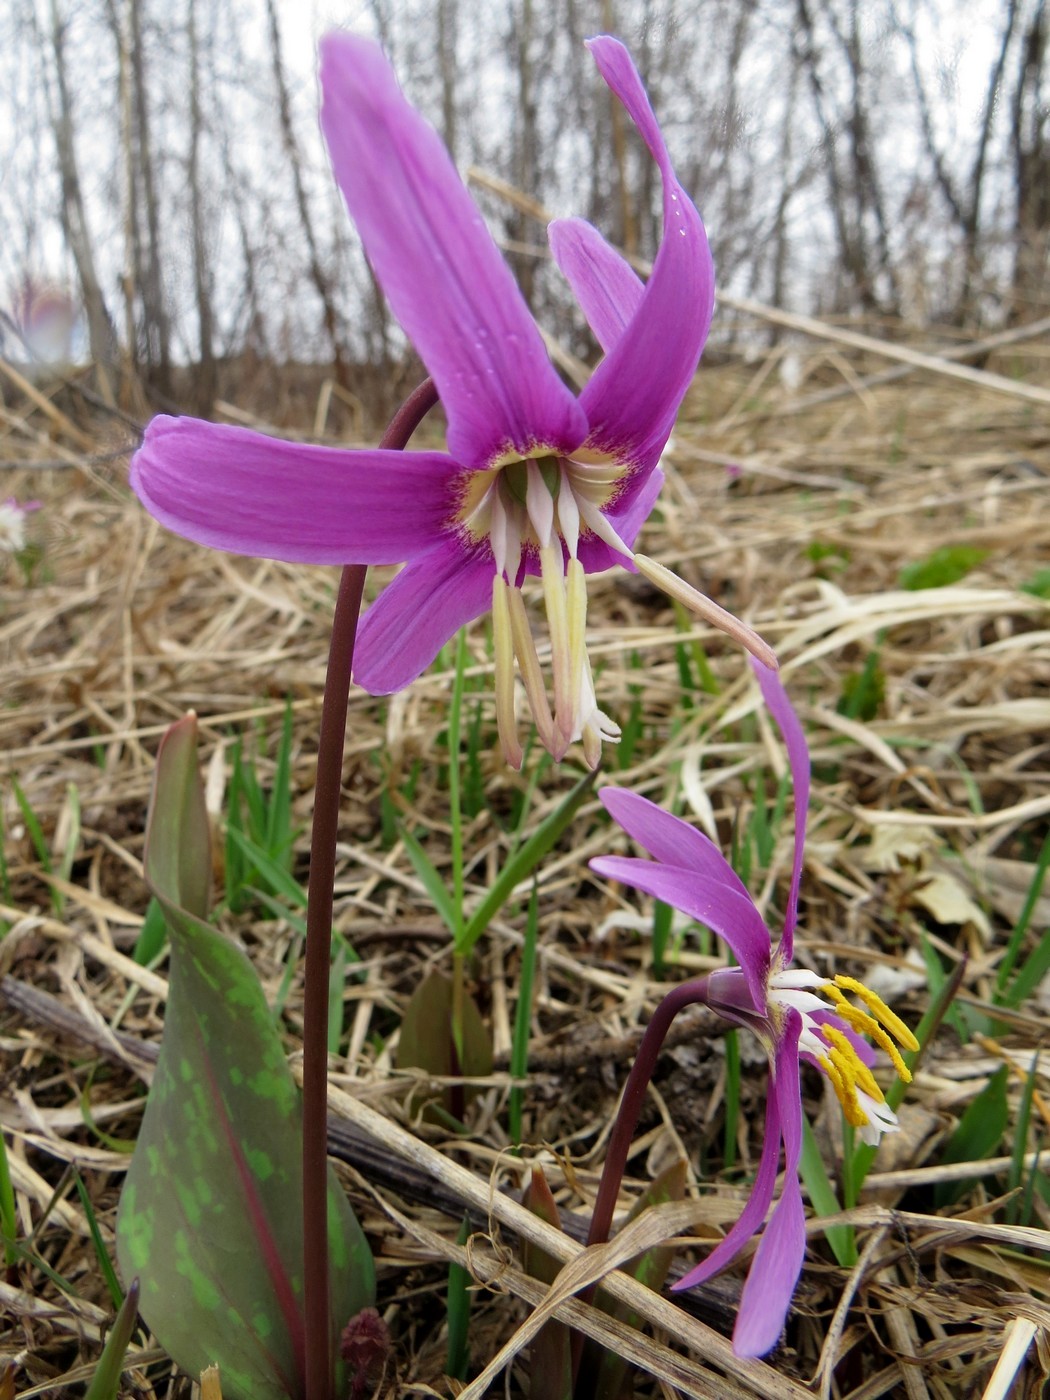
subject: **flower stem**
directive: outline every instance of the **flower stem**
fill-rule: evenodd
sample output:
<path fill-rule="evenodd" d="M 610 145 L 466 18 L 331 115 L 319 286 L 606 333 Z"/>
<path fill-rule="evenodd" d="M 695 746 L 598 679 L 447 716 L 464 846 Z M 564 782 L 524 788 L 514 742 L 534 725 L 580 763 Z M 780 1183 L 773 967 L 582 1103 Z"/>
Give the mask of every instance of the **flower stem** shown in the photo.
<path fill-rule="evenodd" d="M 305 1400 L 332 1400 L 334 1350 L 330 1301 L 327 1194 L 327 1052 L 329 982 L 335 862 L 347 709 L 352 662 L 366 570 L 366 566 L 348 564 L 342 571 L 335 610 L 320 725 L 309 875 L 304 987 L 303 1076 L 303 1242 L 304 1258 Z M 426 380 L 403 403 L 380 442 L 380 448 L 402 449 L 438 397 L 432 381 Z"/>
<path fill-rule="evenodd" d="M 708 977 L 689 980 L 672 988 L 659 1003 L 647 1026 L 625 1085 L 610 1138 L 597 1193 L 587 1240 L 587 1246 L 604 1244 L 608 1239 L 631 1144 L 650 1083 L 665 1039 L 676 1016 L 689 1005 L 708 1002 Z M 582 1332 L 573 1336 L 573 1385 L 575 1390 L 584 1341 Z M 580 1301 L 590 1302 L 596 1290 L 596 1284 L 580 1295 Z"/>

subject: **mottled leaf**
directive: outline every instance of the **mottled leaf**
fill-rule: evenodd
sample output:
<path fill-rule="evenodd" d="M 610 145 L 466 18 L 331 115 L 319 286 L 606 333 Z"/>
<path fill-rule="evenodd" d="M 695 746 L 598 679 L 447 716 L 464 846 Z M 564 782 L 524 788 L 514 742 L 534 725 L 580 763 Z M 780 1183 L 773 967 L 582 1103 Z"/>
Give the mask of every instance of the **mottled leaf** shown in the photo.
<path fill-rule="evenodd" d="M 176 1362 L 194 1377 L 212 1362 L 221 1367 L 225 1400 L 278 1400 L 303 1393 L 301 1100 L 257 976 L 245 954 L 232 940 L 204 924 L 210 875 L 210 843 L 196 756 L 196 725 L 192 715 L 169 729 L 159 752 L 145 851 L 146 880 L 167 916 L 171 940 L 170 982 L 163 1043 L 136 1150 L 122 1194 L 117 1225 L 118 1260 L 123 1276 L 141 1279 L 141 1315 Z M 349 1318 L 374 1300 L 374 1270 L 370 1252 L 343 1192 L 330 1175 L 330 1232 L 333 1342 Z"/>

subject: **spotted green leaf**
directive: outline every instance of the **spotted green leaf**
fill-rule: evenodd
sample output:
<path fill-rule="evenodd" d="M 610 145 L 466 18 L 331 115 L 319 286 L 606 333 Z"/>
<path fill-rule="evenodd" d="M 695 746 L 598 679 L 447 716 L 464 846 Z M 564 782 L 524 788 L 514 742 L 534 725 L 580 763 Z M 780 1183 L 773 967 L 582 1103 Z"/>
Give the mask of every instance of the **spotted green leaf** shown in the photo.
<path fill-rule="evenodd" d="M 190 716 L 169 728 L 159 751 L 145 850 L 145 877 L 167 918 L 171 942 L 170 983 L 162 1047 L 134 1157 L 122 1193 L 117 1225 L 118 1262 L 125 1280 L 137 1275 L 141 1284 L 140 1314 L 176 1362 L 193 1376 L 214 1362 L 220 1366 L 225 1400 L 283 1400 L 303 1393 L 301 1102 L 257 976 L 240 946 L 205 923 L 211 866 L 207 819 L 197 763 L 195 718 Z M 349 1318 L 374 1301 L 374 1267 L 366 1241 L 335 1176 L 328 1183 L 333 1343 Z"/>

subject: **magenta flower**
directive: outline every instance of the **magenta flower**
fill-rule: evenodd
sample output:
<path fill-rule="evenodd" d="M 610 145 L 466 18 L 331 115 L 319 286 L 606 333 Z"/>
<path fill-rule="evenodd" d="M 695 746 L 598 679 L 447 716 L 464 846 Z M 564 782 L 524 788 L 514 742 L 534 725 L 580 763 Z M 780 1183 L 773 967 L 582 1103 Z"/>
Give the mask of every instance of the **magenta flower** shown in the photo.
<path fill-rule="evenodd" d="M 493 608 L 497 715 L 504 753 L 516 767 L 521 760 L 514 710 L 515 657 L 542 741 L 557 758 L 578 738 L 591 765 L 620 730 L 597 707 L 585 645 L 586 575 L 618 564 L 639 572 L 775 666 L 773 653 L 750 629 L 632 547 L 663 483 L 657 463 L 707 336 L 713 307 L 713 267 L 701 218 L 679 184 L 638 74 L 622 44 L 603 36 L 588 43 L 602 76 L 625 106 L 659 168 L 663 184 L 663 239 L 646 285 L 590 224 L 570 218 L 550 225 L 550 245 L 606 355 L 578 399 L 566 387 L 549 361 L 542 337 L 437 134 L 406 101 L 380 49 L 365 40 L 335 32 L 321 43 L 322 124 L 337 180 L 385 295 L 434 379 L 448 419 L 447 452 L 347 450 L 289 444 L 234 427 L 163 417 L 153 420 L 131 467 L 131 486 L 164 525 L 202 544 L 240 553 L 307 563 L 408 564 L 367 612 L 358 637 L 354 678 L 373 694 L 396 692 L 419 676 L 458 627 Z M 551 642 L 554 704 L 550 706 L 521 592 L 525 576 L 540 574 Z"/>
<path fill-rule="evenodd" d="M 905 1083 L 911 1079 L 894 1039 L 912 1051 L 919 1045 L 903 1022 L 870 990 L 850 977 L 823 978 L 812 972 L 791 968 L 809 791 L 809 756 L 802 728 L 776 673 L 754 665 L 764 698 L 785 739 L 793 781 L 795 822 L 793 864 L 783 932 L 774 949 L 769 930 L 738 876 L 709 837 L 635 793 L 608 787 L 599 794 L 608 811 L 654 860 L 604 856 L 591 861 L 591 869 L 666 901 L 716 932 L 730 948 L 740 966 L 717 971 L 709 978 L 708 1003 L 723 1016 L 755 1032 L 769 1055 L 771 1085 L 767 1099 L 762 1151 L 752 1192 L 737 1221 L 704 1260 L 674 1287 L 696 1287 L 726 1266 L 761 1228 L 773 1196 L 783 1144 L 784 1178 L 781 1193 L 759 1242 L 743 1292 L 733 1342 L 739 1356 L 762 1356 L 777 1343 L 803 1261 L 805 1246 L 804 1212 L 798 1174 L 803 1125 L 799 1065 L 803 1057 L 826 1073 L 850 1122 L 866 1142 L 877 1143 L 882 1133 L 897 1130 L 897 1121 L 870 1069 L 875 1057 L 860 1036 L 866 1035 L 888 1055 Z M 849 1002 L 847 992 L 859 999 L 861 1008 Z"/>

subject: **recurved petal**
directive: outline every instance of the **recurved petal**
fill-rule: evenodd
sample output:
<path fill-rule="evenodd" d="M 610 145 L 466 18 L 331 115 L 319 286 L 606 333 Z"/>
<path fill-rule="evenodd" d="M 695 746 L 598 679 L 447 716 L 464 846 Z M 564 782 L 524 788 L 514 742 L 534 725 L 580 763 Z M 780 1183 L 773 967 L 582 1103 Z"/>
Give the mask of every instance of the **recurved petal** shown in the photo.
<path fill-rule="evenodd" d="M 599 857 L 590 862 L 591 869 L 608 879 L 618 880 L 664 901 L 712 929 L 731 949 L 747 979 L 756 1012 L 765 1013 L 765 977 L 771 958 L 770 934 L 750 897 L 725 884 L 708 881 L 694 870 L 681 868 L 643 859 L 620 857 Z"/>
<path fill-rule="evenodd" d="M 663 236 L 651 274 L 629 324 L 593 375 L 580 398 L 591 426 L 590 445 L 629 461 L 651 464 L 665 443 L 678 408 L 695 371 L 710 325 L 714 295 L 714 270 L 706 234 L 699 214 L 677 181 L 660 131 L 639 77 L 624 46 L 605 36 L 589 41 L 588 45 L 606 82 L 623 103 L 660 168 L 663 184 Z"/>
<path fill-rule="evenodd" d="M 467 550 L 455 537 L 449 537 L 436 548 L 410 563 L 383 591 L 365 615 L 359 629 L 355 652 L 354 679 L 371 694 L 388 694 L 401 689 L 417 678 L 460 627 L 478 617 L 490 607 L 494 567 L 491 553 Z"/>
<path fill-rule="evenodd" d="M 604 352 L 608 353 L 618 342 L 642 301 L 644 284 L 622 255 L 608 243 L 592 224 L 580 218 L 554 220 L 548 227 L 548 238 L 554 259 L 569 282 L 590 327 Z"/>
<path fill-rule="evenodd" d="M 510 273 L 435 131 L 406 100 L 384 55 L 372 42 L 336 31 L 321 42 L 322 124 L 336 177 L 374 269 L 393 310 L 420 353 L 436 383 L 449 420 L 448 442 L 452 455 L 467 466 L 483 466 L 511 447 L 525 455 L 536 443 L 568 452 L 586 436 L 586 417 L 550 363 L 541 336 Z"/>
<path fill-rule="evenodd" d="M 802 1265 L 805 1249 L 805 1217 L 798 1177 L 802 1124 L 798 1047 L 801 1019 L 796 1011 L 789 1011 L 785 1033 L 778 1044 L 770 1096 L 776 1098 L 785 1150 L 785 1170 L 782 1194 L 763 1233 L 743 1291 L 733 1339 L 735 1353 L 743 1357 L 759 1357 L 771 1350 L 780 1336 Z"/>
<path fill-rule="evenodd" d="M 808 747 L 801 723 L 777 672 L 752 659 L 751 663 L 767 706 L 779 727 L 787 748 L 793 785 L 794 823 L 794 846 L 791 881 L 780 948 L 785 963 L 790 961 L 793 953 L 793 933 L 796 925 L 810 787 L 810 761 Z"/>
<path fill-rule="evenodd" d="M 726 885 L 750 902 L 748 891 L 723 855 L 709 838 L 687 822 L 667 812 L 657 804 L 630 790 L 607 786 L 599 792 L 599 797 L 606 809 L 633 840 L 643 847 L 657 860 L 673 866 L 693 871 L 700 882 L 708 881 Z"/>
<path fill-rule="evenodd" d="M 728 1265 L 761 1226 L 773 1195 L 778 1170 L 781 1138 L 778 1103 L 776 1095 L 770 1093 L 767 1097 L 762 1153 L 753 1187 L 740 1215 L 727 1234 L 704 1260 L 671 1288 L 678 1291 L 699 1285 Z"/>
<path fill-rule="evenodd" d="M 214 424 L 189 417 L 154 417 L 131 464 L 130 484 L 149 511 L 168 528 L 198 543 L 231 552 L 295 562 L 326 564 L 400 562 L 433 547 L 455 505 L 449 484 L 458 469 L 445 453 L 339 449 L 287 442 L 234 426 Z"/>

